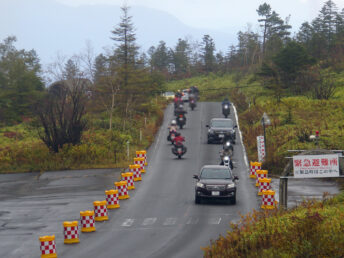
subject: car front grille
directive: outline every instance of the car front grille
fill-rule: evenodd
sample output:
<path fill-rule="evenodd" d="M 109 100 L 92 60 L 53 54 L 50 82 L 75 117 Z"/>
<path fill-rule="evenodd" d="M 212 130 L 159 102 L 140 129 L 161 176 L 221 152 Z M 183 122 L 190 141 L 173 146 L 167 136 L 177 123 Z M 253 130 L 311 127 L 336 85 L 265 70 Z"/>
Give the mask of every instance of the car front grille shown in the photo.
<path fill-rule="evenodd" d="M 207 190 L 216 191 L 222 191 L 226 189 L 226 185 L 207 185 L 206 188 Z"/>

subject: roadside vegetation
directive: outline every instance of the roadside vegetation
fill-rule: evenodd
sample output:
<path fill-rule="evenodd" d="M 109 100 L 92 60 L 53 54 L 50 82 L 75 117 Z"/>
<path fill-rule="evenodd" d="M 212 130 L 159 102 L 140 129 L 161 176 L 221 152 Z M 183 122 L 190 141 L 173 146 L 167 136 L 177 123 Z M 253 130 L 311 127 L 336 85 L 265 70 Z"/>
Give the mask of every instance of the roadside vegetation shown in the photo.
<path fill-rule="evenodd" d="M 254 211 L 249 214 L 241 216 L 240 221 L 231 225 L 231 229 L 225 236 L 221 236 L 216 240 L 212 241 L 210 246 L 203 248 L 204 252 L 204 257 L 342 257 L 344 253 L 342 246 L 344 242 L 343 234 L 344 232 L 344 194 L 341 193 L 335 197 L 328 199 L 325 194 L 323 201 L 304 201 L 296 208 L 286 211 L 279 210 L 273 211 Z"/>

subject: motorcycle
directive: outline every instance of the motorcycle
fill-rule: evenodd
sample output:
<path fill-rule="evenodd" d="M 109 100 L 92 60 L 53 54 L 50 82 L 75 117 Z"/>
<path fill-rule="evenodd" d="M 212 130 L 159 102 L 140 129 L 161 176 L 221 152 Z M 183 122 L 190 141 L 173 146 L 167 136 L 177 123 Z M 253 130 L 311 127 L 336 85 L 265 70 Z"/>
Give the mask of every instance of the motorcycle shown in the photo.
<path fill-rule="evenodd" d="M 233 148 L 232 144 L 234 144 L 236 143 L 235 139 L 235 135 L 232 133 L 229 132 L 224 134 L 223 142 L 223 146 L 228 142 L 230 143 L 232 150 Z"/>
<path fill-rule="evenodd" d="M 178 125 L 181 130 L 186 123 L 186 118 L 184 114 L 179 114 L 177 118 L 177 125 Z"/>
<path fill-rule="evenodd" d="M 172 148 L 172 153 L 178 157 L 178 159 L 182 159 L 180 158 L 186 153 L 187 149 L 183 144 L 179 142 L 180 143 L 175 144 Z"/>
<path fill-rule="evenodd" d="M 231 171 L 233 168 L 234 167 L 231 159 L 230 156 L 226 155 L 224 157 L 223 155 L 222 161 L 220 165 L 221 165 L 225 166 L 230 167 Z"/>
<path fill-rule="evenodd" d="M 194 109 L 196 106 L 196 101 L 193 99 L 192 98 L 189 102 L 189 105 L 192 110 L 194 110 Z"/>
<path fill-rule="evenodd" d="M 176 131 L 172 130 L 173 131 L 170 131 L 167 137 L 167 140 L 171 142 L 173 145 L 174 139 L 176 136 Z"/>
<path fill-rule="evenodd" d="M 222 112 L 226 119 L 228 117 L 230 113 L 230 109 L 229 104 L 224 104 L 222 107 Z"/>
<path fill-rule="evenodd" d="M 227 140 L 223 142 L 223 149 L 228 148 L 230 151 L 230 156 L 232 156 L 234 151 L 233 145 L 232 145 L 230 140 Z"/>

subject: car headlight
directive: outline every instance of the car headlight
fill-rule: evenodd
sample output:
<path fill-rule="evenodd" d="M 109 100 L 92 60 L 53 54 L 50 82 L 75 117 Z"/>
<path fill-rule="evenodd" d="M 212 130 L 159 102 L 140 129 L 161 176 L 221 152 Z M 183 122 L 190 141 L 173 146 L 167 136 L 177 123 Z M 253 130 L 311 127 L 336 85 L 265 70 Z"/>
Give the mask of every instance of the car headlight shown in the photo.
<path fill-rule="evenodd" d="M 204 188 L 204 184 L 203 183 L 197 182 L 196 185 L 197 187 Z"/>
<path fill-rule="evenodd" d="M 215 132 L 211 129 L 209 129 L 208 132 L 209 134 L 213 134 Z"/>
<path fill-rule="evenodd" d="M 227 189 L 234 188 L 236 186 L 234 185 L 236 184 L 232 183 L 227 185 Z"/>

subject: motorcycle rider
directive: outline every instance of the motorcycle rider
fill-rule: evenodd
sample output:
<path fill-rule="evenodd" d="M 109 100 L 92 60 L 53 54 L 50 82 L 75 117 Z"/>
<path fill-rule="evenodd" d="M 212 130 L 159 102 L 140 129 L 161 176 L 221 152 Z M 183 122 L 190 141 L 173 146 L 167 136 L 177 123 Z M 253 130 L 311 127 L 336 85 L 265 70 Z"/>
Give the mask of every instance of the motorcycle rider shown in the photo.
<path fill-rule="evenodd" d="M 176 120 L 172 120 L 170 126 L 168 127 L 169 131 L 170 132 L 171 132 L 175 131 L 176 133 L 177 129 L 177 125 Z"/>
<path fill-rule="evenodd" d="M 227 97 L 223 100 L 222 105 L 222 106 L 226 105 L 230 106 L 231 104 Z"/>
<path fill-rule="evenodd" d="M 179 104 L 175 109 L 174 112 L 175 116 L 179 116 L 180 114 L 184 115 L 188 112 L 184 110 L 184 106 L 183 104 Z"/>
<path fill-rule="evenodd" d="M 221 152 L 220 150 L 221 164 L 219 165 L 224 165 L 224 163 L 223 159 L 225 156 L 229 156 L 230 158 L 230 168 L 233 169 L 233 165 L 231 157 L 232 157 L 233 153 L 233 152 L 230 147 L 231 146 L 225 145 L 224 144 L 224 148 Z"/>
<path fill-rule="evenodd" d="M 174 145 L 178 146 L 179 145 L 183 145 L 183 143 L 185 140 L 186 139 L 182 136 L 181 135 L 181 134 L 177 132 L 176 135 L 176 137 L 174 139 Z"/>

